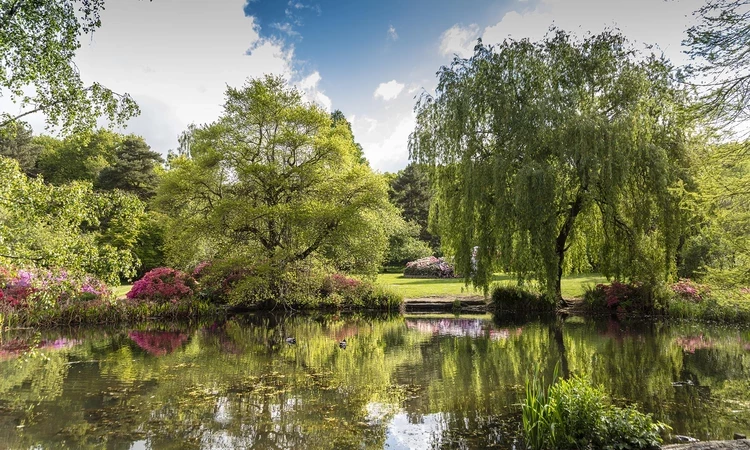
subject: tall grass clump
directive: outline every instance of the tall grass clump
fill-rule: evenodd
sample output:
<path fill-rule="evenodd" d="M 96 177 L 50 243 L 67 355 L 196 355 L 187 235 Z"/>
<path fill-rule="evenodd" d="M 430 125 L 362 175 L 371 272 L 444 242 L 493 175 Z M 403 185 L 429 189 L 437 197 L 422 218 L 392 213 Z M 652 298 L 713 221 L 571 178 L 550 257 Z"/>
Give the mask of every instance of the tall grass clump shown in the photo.
<path fill-rule="evenodd" d="M 554 312 L 556 308 L 555 302 L 545 295 L 515 286 L 497 285 L 492 288 L 491 297 L 497 311 L 508 311 L 520 313 L 529 312 Z"/>
<path fill-rule="evenodd" d="M 613 405 L 601 386 L 593 386 L 585 379 L 576 377 L 566 380 L 558 379 L 556 366 L 551 385 L 547 386 L 538 371 L 526 382 L 526 392 L 521 404 L 524 436 L 527 448 L 533 450 L 555 450 L 590 449 L 617 450 L 658 449 L 662 441 L 660 431 L 670 429 L 667 425 L 653 420 L 650 414 L 642 414 L 634 406 L 620 407 Z"/>

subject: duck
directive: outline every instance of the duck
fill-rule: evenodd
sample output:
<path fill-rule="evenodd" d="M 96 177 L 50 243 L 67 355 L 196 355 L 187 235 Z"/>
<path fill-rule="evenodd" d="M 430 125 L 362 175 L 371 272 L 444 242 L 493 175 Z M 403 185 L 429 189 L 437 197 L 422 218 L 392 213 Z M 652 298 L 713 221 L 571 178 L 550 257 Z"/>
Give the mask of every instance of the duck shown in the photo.
<path fill-rule="evenodd" d="M 339 343 L 339 347 L 342 349 L 346 349 L 347 345 L 347 343 L 346 339 L 344 339 L 340 342 Z"/>
<path fill-rule="evenodd" d="M 286 343 L 292 345 L 296 344 L 296 338 L 292 337 L 287 337 L 285 340 Z"/>

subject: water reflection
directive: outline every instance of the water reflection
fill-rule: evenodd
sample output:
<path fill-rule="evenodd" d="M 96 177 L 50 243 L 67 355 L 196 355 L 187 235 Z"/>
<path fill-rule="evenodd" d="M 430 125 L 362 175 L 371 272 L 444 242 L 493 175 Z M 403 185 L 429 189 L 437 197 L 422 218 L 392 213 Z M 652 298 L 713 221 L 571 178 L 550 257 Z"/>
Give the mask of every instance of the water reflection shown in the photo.
<path fill-rule="evenodd" d="M 674 432 L 702 438 L 730 438 L 734 432 L 750 432 L 750 331 L 695 324 L 623 323 L 619 321 L 495 319 L 488 316 L 463 317 L 255 316 L 193 326 L 139 327 L 132 329 L 72 329 L 37 333 L 25 329 L 0 336 L 0 442 L 9 448 L 45 447 L 104 448 L 317 448 L 512 448 L 519 433 L 518 401 L 527 374 L 538 364 L 549 374 L 558 360 L 568 372 L 584 374 L 607 389 L 620 402 L 635 402 L 674 428 Z M 295 337 L 296 344 L 287 343 L 286 337 Z M 346 350 L 337 344 L 347 338 Z"/>

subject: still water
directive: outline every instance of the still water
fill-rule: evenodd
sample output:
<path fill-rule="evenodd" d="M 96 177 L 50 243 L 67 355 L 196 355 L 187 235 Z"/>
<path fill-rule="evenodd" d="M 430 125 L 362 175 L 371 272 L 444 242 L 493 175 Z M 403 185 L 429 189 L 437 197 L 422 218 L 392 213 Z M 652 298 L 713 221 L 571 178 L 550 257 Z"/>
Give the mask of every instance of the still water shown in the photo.
<path fill-rule="evenodd" d="M 731 439 L 733 432 L 750 433 L 750 334 L 749 330 L 700 324 L 622 323 L 612 320 L 559 319 L 522 321 L 476 316 L 339 317 L 335 316 L 242 316 L 224 322 L 185 326 L 143 325 L 132 328 L 86 328 L 42 331 L 18 330 L 0 335 L 0 448 L 30 448 L 183 449 L 187 448 L 346 449 L 512 448 L 519 434 L 520 409 L 518 403 L 527 375 L 539 365 L 550 374 L 558 360 L 566 373 L 586 375 L 613 395 L 618 403 L 635 402 L 680 434 L 701 438 Z M 286 337 L 296 337 L 296 344 L 286 343 Z M 337 344 L 346 338 L 345 350 Z"/>

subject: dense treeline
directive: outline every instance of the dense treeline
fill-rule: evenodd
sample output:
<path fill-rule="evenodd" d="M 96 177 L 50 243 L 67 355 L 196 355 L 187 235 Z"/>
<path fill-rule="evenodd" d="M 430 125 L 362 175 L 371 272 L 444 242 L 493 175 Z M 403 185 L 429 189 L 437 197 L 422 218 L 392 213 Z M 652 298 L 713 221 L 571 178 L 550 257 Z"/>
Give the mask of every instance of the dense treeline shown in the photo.
<path fill-rule="evenodd" d="M 422 96 L 417 105 L 417 126 L 410 138 L 411 164 L 396 174 L 378 174 L 370 167 L 342 111 L 325 112 L 280 78 L 269 75 L 226 90 L 224 113 L 212 123 L 190 127 L 178 138 L 179 148 L 163 160 L 141 137 L 92 128 L 99 115 L 120 123 L 138 112 L 131 98 L 96 84 L 84 85 L 72 63 L 79 37 L 98 28 L 101 2 L 82 2 L 87 6 L 77 13 L 72 2 L 53 2 L 37 16 L 26 4 L 0 6 L 6 25 L 0 31 L 5 48 L 0 86 L 27 111 L 0 119 L 0 263 L 5 266 L 68 269 L 116 283 L 130 281 L 163 264 L 203 279 L 200 292 L 233 304 L 313 304 L 322 298 L 335 305 L 353 297 L 345 289 L 371 279 L 384 266 L 403 266 L 406 262 L 433 255 L 454 260 L 458 274 L 486 289 L 497 270 L 515 274 L 521 284 L 534 280 L 550 297 L 561 298 L 560 279 L 566 273 L 597 272 L 655 293 L 680 277 L 698 278 L 713 286 L 746 292 L 750 277 L 750 203 L 748 143 L 737 134 L 727 139 L 724 127 L 742 128 L 747 109 L 747 56 L 738 50 L 748 43 L 746 1 L 721 0 L 698 10 L 699 24 L 687 31 L 693 66 L 677 69 L 661 55 L 638 52 L 621 33 L 610 31 L 581 38 L 553 28 L 541 42 L 508 40 L 493 47 L 479 42 L 472 56 L 439 69 L 436 94 Z M 63 131 L 62 137 L 35 136 L 22 117 L 40 111 Z M 44 27 L 62 30 L 58 36 L 43 33 Z M 23 94 L 28 85 L 37 88 L 33 98 Z M 28 46 L 34 40 L 50 45 Z"/>

